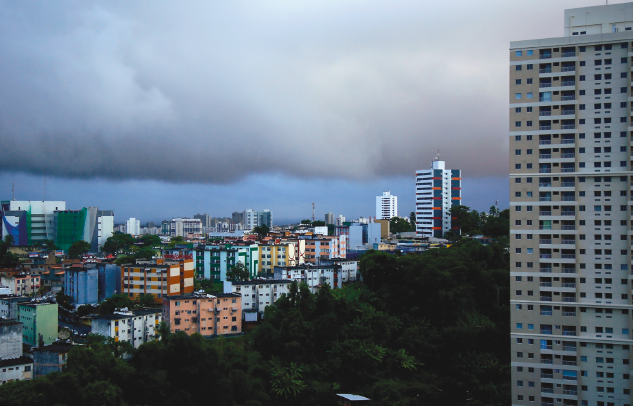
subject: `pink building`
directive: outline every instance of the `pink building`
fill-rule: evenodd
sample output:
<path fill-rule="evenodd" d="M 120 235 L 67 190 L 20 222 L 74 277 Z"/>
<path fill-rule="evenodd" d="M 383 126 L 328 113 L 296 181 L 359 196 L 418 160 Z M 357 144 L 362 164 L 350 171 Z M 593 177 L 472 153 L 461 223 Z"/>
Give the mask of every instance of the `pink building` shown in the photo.
<path fill-rule="evenodd" d="M 242 333 L 242 319 L 241 294 L 225 294 L 211 295 L 194 293 L 186 295 L 171 296 L 163 298 L 163 320 L 170 324 L 171 333 L 182 331 L 189 335 L 196 333 L 206 336 L 212 336 Z"/>

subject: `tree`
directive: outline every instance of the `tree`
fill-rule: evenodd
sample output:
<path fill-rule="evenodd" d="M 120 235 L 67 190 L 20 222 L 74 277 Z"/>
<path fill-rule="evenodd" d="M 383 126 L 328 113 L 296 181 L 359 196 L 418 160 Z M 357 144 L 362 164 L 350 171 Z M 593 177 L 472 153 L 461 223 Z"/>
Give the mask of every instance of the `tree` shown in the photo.
<path fill-rule="evenodd" d="M 235 282 L 246 281 L 250 279 L 250 274 L 248 270 L 241 261 L 238 261 L 235 266 L 234 266 L 227 271 L 226 278 L 227 280 Z"/>
<path fill-rule="evenodd" d="M 391 233 L 395 233 L 394 234 L 402 232 L 407 232 L 412 231 L 412 228 L 410 222 L 402 218 L 398 217 L 394 217 L 390 219 L 390 229 Z"/>
<path fill-rule="evenodd" d="M 269 232 L 270 230 L 268 226 L 264 224 L 254 228 L 253 231 L 254 232 L 257 234 L 258 234 L 259 238 L 265 237 Z"/>
<path fill-rule="evenodd" d="M 12 235 L 7 235 L 4 240 L 5 241 L 0 242 L 0 268 L 13 268 L 17 267 L 20 263 L 19 258 L 8 250 L 13 244 L 14 239 Z"/>
<path fill-rule="evenodd" d="M 302 220 L 301 220 L 300 224 L 305 225 L 312 225 L 312 221 L 308 219 L 304 219 Z"/>
<path fill-rule="evenodd" d="M 54 240 L 49 239 L 42 241 L 42 246 L 49 250 L 57 250 L 58 248 L 55 243 Z"/>
<path fill-rule="evenodd" d="M 128 252 L 130 247 L 134 244 L 134 239 L 131 235 L 122 233 L 116 233 L 108 238 L 101 248 L 102 251 L 109 254 L 115 254 L 121 251 Z"/>
<path fill-rule="evenodd" d="M 174 248 L 176 245 L 185 243 L 185 241 L 183 237 L 181 236 L 175 236 L 171 238 L 169 243 L 168 244 L 168 248 Z"/>
<path fill-rule="evenodd" d="M 106 315 L 113 314 L 116 309 L 126 308 L 130 309 L 134 306 L 134 302 L 126 295 L 122 294 L 115 294 L 107 299 L 99 305 L 99 315 Z"/>
<path fill-rule="evenodd" d="M 142 243 L 144 248 L 145 247 L 160 247 L 162 243 L 160 237 L 156 235 L 149 235 L 149 234 L 144 236 L 139 239 Z"/>
<path fill-rule="evenodd" d="M 411 212 L 409 216 L 409 221 L 413 230 L 416 230 L 416 214 L 415 212 Z"/>
<path fill-rule="evenodd" d="M 75 314 L 79 317 L 83 317 L 94 313 L 96 309 L 91 305 L 87 304 L 85 304 L 78 307 Z"/>
<path fill-rule="evenodd" d="M 119 266 L 125 264 L 134 264 L 135 262 L 135 256 L 133 255 L 121 255 L 115 260 L 115 264 Z"/>
<path fill-rule="evenodd" d="M 326 225 L 325 221 L 318 220 L 313 222 L 312 221 L 312 226 L 315 227 L 322 227 L 326 226 Z"/>
<path fill-rule="evenodd" d="M 56 302 L 58 306 L 68 311 L 71 311 L 75 309 L 71 303 L 72 298 L 64 293 L 64 289 L 62 288 L 61 290 L 56 293 Z"/>
<path fill-rule="evenodd" d="M 155 304 L 155 299 L 153 295 L 151 294 L 140 294 L 138 298 L 138 303 L 140 307 L 148 307 Z"/>
<path fill-rule="evenodd" d="M 148 247 L 143 247 L 134 254 L 134 258 L 137 259 L 147 259 L 145 260 L 152 259 L 156 254 L 156 252 L 152 249 Z"/>
<path fill-rule="evenodd" d="M 75 242 L 69 247 L 68 251 L 69 257 L 75 259 L 79 258 L 84 254 L 90 251 L 91 247 L 91 244 L 85 241 L 81 240 Z"/>

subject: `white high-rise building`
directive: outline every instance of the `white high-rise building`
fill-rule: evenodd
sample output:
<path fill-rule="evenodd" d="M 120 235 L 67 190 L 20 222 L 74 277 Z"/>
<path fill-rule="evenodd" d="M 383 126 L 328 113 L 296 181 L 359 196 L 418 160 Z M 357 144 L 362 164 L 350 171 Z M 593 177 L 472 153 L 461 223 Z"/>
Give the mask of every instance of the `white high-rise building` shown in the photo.
<path fill-rule="evenodd" d="M 376 219 L 383 220 L 381 219 L 388 220 L 397 216 L 397 196 L 391 195 L 389 191 L 385 191 L 382 196 L 376 196 Z"/>
<path fill-rule="evenodd" d="M 325 214 L 325 221 L 326 225 L 331 224 L 335 224 L 334 216 L 333 213 L 329 212 Z"/>
<path fill-rule="evenodd" d="M 258 212 L 251 209 L 248 209 L 243 212 L 244 230 L 246 231 L 250 231 L 254 229 L 255 227 L 259 226 L 259 214 Z"/>
<path fill-rule="evenodd" d="M 452 206 L 461 204 L 461 170 L 445 169 L 445 161 L 439 160 L 439 154 L 432 163 L 432 169 L 416 171 L 416 232 L 419 237 L 431 237 L 442 238 L 446 232 L 452 229 L 450 210 Z"/>
<path fill-rule="evenodd" d="M 510 46 L 510 209 L 511 337 L 512 405 L 557 405 L 617 406 L 633 404 L 631 378 L 633 313 L 631 259 L 631 155 L 633 128 L 631 124 L 631 60 L 633 56 L 633 2 L 564 10 L 564 37 L 512 42 Z"/>
<path fill-rule="evenodd" d="M 133 236 L 137 236 L 141 234 L 140 227 L 140 220 L 138 220 L 134 218 L 130 218 L 130 219 L 126 221 L 126 226 L 127 234 L 129 234 Z"/>

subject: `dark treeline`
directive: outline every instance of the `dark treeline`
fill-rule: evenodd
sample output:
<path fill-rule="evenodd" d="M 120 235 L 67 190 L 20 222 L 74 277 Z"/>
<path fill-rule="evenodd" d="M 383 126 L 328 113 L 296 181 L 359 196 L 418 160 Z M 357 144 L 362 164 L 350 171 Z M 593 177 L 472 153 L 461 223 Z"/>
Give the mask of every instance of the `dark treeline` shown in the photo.
<path fill-rule="evenodd" d="M 510 403 L 509 348 L 509 280 L 507 251 L 497 245 L 483 246 L 477 242 L 468 242 L 459 247 L 430 250 L 422 255 L 399 256 L 372 251 L 362 257 L 364 283 L 333 291 L 325 286 L 314 296 L 305 285 L 293 284 L 289 295 L 266 309 L 265 322 L 253 332 L 239 338 L 208 341 L 197 335 L 162 333 L 163 340 L 141 345 L 129 363 L 116 359 L 107 345 L 93 344 L 88 348 L 72 349 L 67 371 L 31 381 L 14 382 L 0 387 L 0 404 L 23 405 L 200 405 L 205 404 L 254 406 L 259 405 L 336 405 L 335 393 L 354 393 L 372 398 L 372 405 L 498 405 Z"/>

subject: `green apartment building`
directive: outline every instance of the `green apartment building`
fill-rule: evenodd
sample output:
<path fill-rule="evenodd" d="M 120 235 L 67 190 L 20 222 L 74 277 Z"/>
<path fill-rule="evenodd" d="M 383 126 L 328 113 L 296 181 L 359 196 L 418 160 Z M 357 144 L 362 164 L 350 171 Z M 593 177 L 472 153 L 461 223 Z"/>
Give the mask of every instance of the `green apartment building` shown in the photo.
<path fill-rule="evenodd" d="M 259 248 L 257 244 L 247 245 L 240 245 L 223 244 L 219 245 L 209 245 L 203 248 L 196 249 L 196 254 L 195 258 L 196 266 L 196 278 L 212 279 L 219 281 L 225 281 L 227 271 L 235 266 L 237 262 L 242 262 L 249 271 L 252 277 L 256 276 L 259 269 Z"/>
<path fill-rule="evenodd" d="M 53 343 L 58 335 L 58 305 L 54 303 L 29 303 L 27 304 L 19 304 L 18 309 L 18 321 L 23 322 L 23 343 L 34 346 L 38 344 L 38 338 L 41 333 L 45 345 Z"/>

